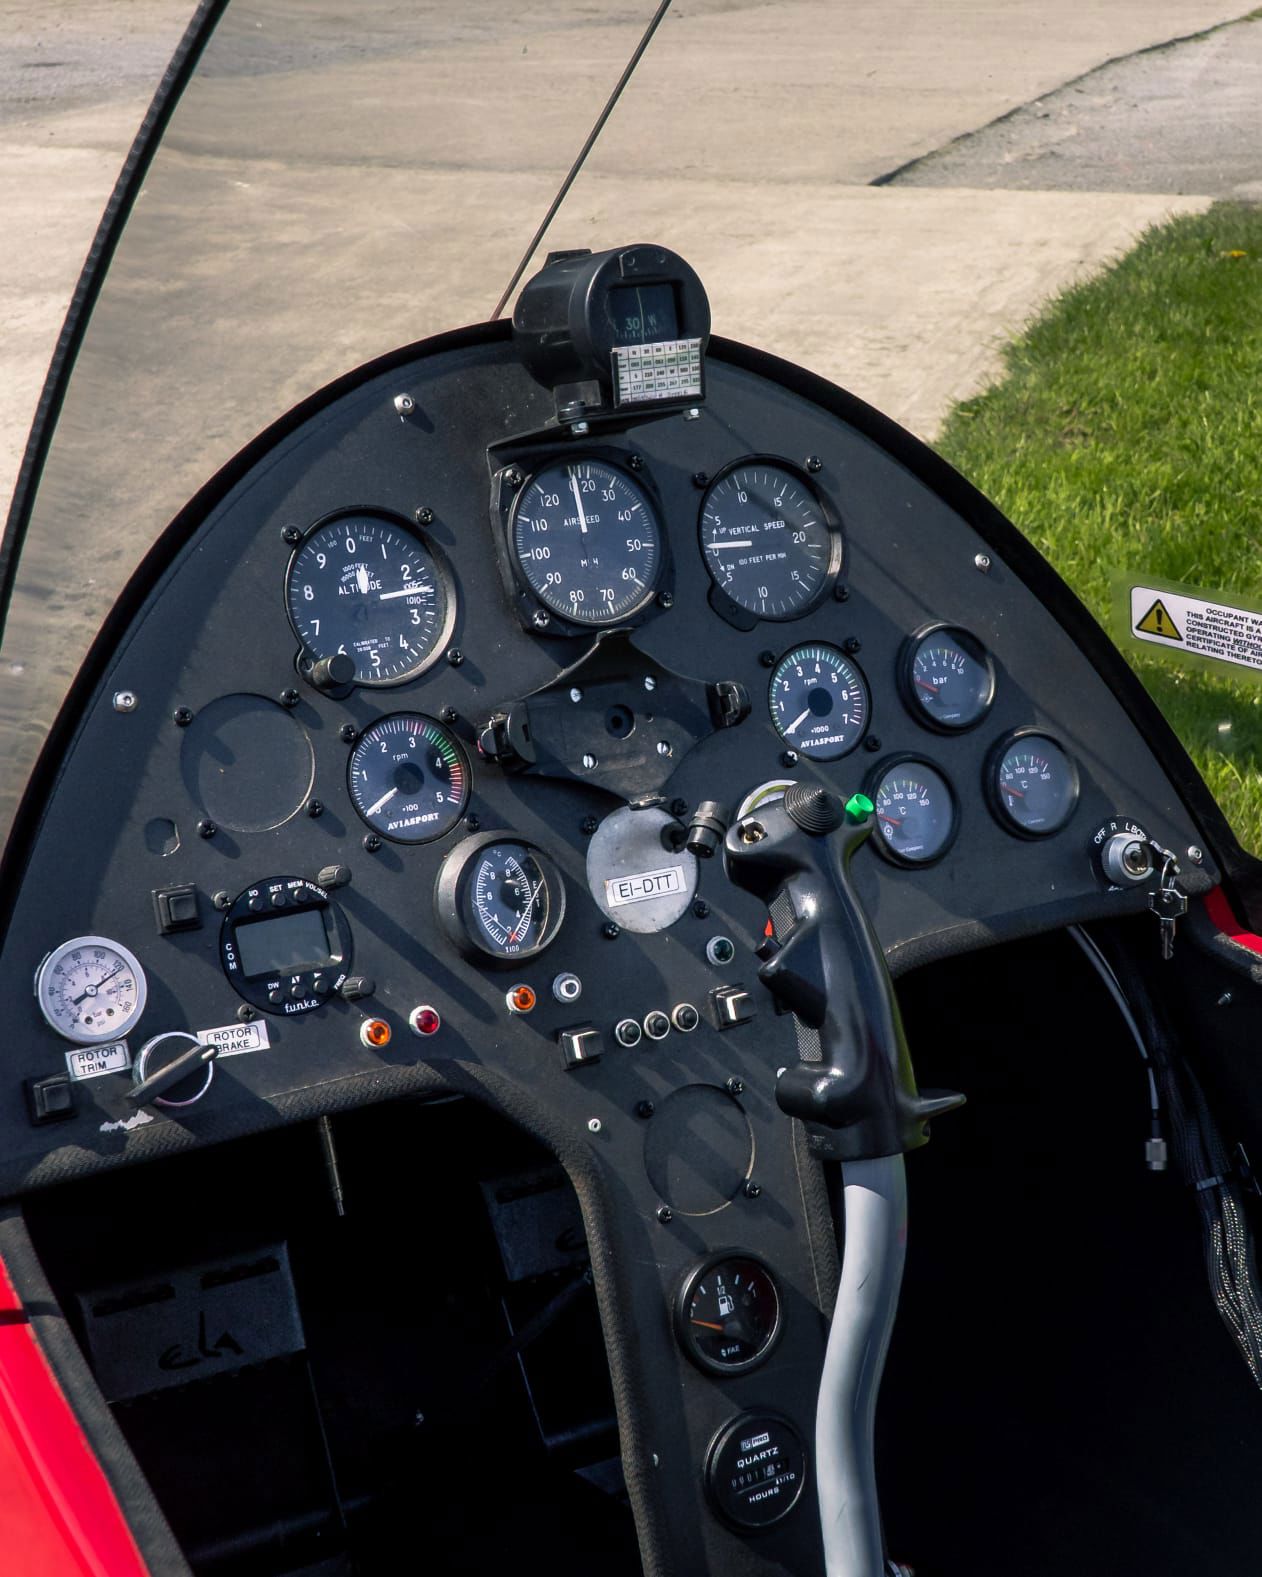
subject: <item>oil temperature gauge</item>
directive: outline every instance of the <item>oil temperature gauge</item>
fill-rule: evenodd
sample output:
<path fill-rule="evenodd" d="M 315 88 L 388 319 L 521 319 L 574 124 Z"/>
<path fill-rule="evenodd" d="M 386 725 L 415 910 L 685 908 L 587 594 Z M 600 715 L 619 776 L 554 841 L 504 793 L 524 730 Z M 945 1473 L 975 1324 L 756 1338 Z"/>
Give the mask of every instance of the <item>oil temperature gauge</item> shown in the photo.
<path fill-rule="evenodd" d="M 879 766 L 868 787 L 875 804 L 878 835 L 874 841 L 878 850 L 896 863 L 911 866 L 924 866 L 940 858 L 952 844 L 957 830 L 957 804 L 949 782 L 937 769 L 916 758 L 903 758 Z"/>
<path fill-rule="evenodd" d="M 68 1040 L 84 1045 L 98 1045 L 121 1039 L 136 1025 L 144 1009 L 147 990 L 145 975 L 135 956 L 121 944 L 99 936 L 81 936 L 64 942 L 47 955 L 36 972 L 34 988 L 40 1010 L 51 1027 Z"/>
<path fill-rule="evenodd" d="M 536 956 L 554 940 L 564 917 L 565 893 L 560 874 L 551 860 L 537 847 L 506 832 L 482 833 L 461 842 L 447 857 L 440 872 L 435 898 L 438 920 L 453 943 L 467 958 L 515 963 Z"/>
<path fill-rule="evenodd" d="M 778 1339 L 781 1327 L 781 1302 L 775 1280 L 766 1266 L 752 1255 L 723 1253 L 707 1257 L 688 1274 L 680 1291 L 675 1310 L 677 1336 L 687 1356 L 702 1369 L 719 1376 L 743 1373 L 765 1360 Z"/>
<path fill-rule="evenodd" d="M 1002 740 L 992 753 L 988 766 L 987 782 L 991 801 L 1001 821 L 1020 836 L 1039 837 L 1053 834 L 1068 822 L 1079 800 L 1079 776 L 1074 762 L 1054 739 L 1037 731 L 1023 730 Z"/>

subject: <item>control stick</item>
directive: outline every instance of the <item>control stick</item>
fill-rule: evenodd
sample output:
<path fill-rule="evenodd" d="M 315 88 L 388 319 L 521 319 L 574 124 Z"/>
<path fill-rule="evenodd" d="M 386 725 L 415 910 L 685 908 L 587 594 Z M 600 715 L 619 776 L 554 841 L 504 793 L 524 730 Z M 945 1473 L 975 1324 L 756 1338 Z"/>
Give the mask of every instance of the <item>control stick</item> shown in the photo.
<path fill-rule="evenodd" d="M 777 1102 L 786 1113 L 804 1121 L 813 1153 L 842 1163 L 845 1227 L 841 1281 L 824 1364 L 816 1422 L 817 1483 L 828 1577 L 882 1577 L 886 1567 L 874 1470 L 874 1419 L 878 1388 L 898 1301 L 905 1249 L 906 1199 L 903 1153 L 928 1142 L 927 1121 L 963 1103 L 961 1094 L 918 1092 L 883 949 L 849 882 L 849 863 L 874 826 L 874 805 L 858 793 L 845 802 L 826 789 L 793 783 L 780 801 L 763 805 L 730 828 L 724 842 L 725 867 L 732 882 L 764 899 L 772 916 L 773 943 L 758 976 L 780 1004 L 794 1013 L 818 1043 L 777 1080 Z"/>

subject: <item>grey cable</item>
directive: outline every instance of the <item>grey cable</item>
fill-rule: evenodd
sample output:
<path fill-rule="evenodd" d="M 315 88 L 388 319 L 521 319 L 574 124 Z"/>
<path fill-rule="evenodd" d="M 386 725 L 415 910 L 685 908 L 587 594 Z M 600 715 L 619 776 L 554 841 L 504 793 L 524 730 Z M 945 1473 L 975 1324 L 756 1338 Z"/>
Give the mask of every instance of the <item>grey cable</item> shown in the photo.
<path fill-rule="evenodd" d="M 898 1302 L 906 1248 L 907 1202 L 904 1157 L 898 1155 L 844 1164 L 842 1171 L 844 1206 L 844 1249 L 841 1278 L 822 1374 L 816 1420 L 816 1473 L 827 1577 L 882 1577 L 886 1570 L 874 1461 L 874 1426 L 877 1397 Z"/>

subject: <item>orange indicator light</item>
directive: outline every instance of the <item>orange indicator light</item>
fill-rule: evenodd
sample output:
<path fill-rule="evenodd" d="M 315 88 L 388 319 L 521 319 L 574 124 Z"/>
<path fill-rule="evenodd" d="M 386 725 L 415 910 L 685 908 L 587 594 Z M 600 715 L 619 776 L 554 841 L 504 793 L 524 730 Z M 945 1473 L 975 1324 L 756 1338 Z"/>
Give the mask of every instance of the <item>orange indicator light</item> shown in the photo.
<path fill-rule="evenodd" d="M 381 1048 L 389 1044 L 391 1037 L 391 1029 L 388 1023 L 383 1020 L 375 1018 L 366 1020 L 360 1026 L 360 1040 L 366 1047 Z"/>
<path fill-rule="evenodd" d="M 537 997 L 533 988 L 525 984 L 517 984 L 506 995 L 506 1000 L 510 1011 L 516 1013 L 529 1013 L 536 1005 Z"/>

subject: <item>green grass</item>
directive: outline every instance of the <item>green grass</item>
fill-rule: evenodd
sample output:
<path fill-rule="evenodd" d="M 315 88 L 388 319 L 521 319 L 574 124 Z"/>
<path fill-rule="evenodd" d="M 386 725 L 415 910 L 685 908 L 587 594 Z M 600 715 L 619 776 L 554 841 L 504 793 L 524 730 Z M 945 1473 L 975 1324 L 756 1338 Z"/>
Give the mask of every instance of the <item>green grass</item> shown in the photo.
<path fill-rule="evenodd" d="M 1224 204 L 1147 232 L 1135 249 L 1105 274 L 1064 294 L 1005 352 L 1006 374 L 995 388 L 953 409 L 937 447 L 1042 550 L 1105 627 L 1111 629 L 1112 576 L 1118 571 L 1189 583 L 1215 594 L 1238 593 L 1262 605 L 1262 209 Z M 1126 655 L 1184 742 L 1246 848 L 1262 854 L 1262 686 L 1168 666 L 1126 647 Z"/>

